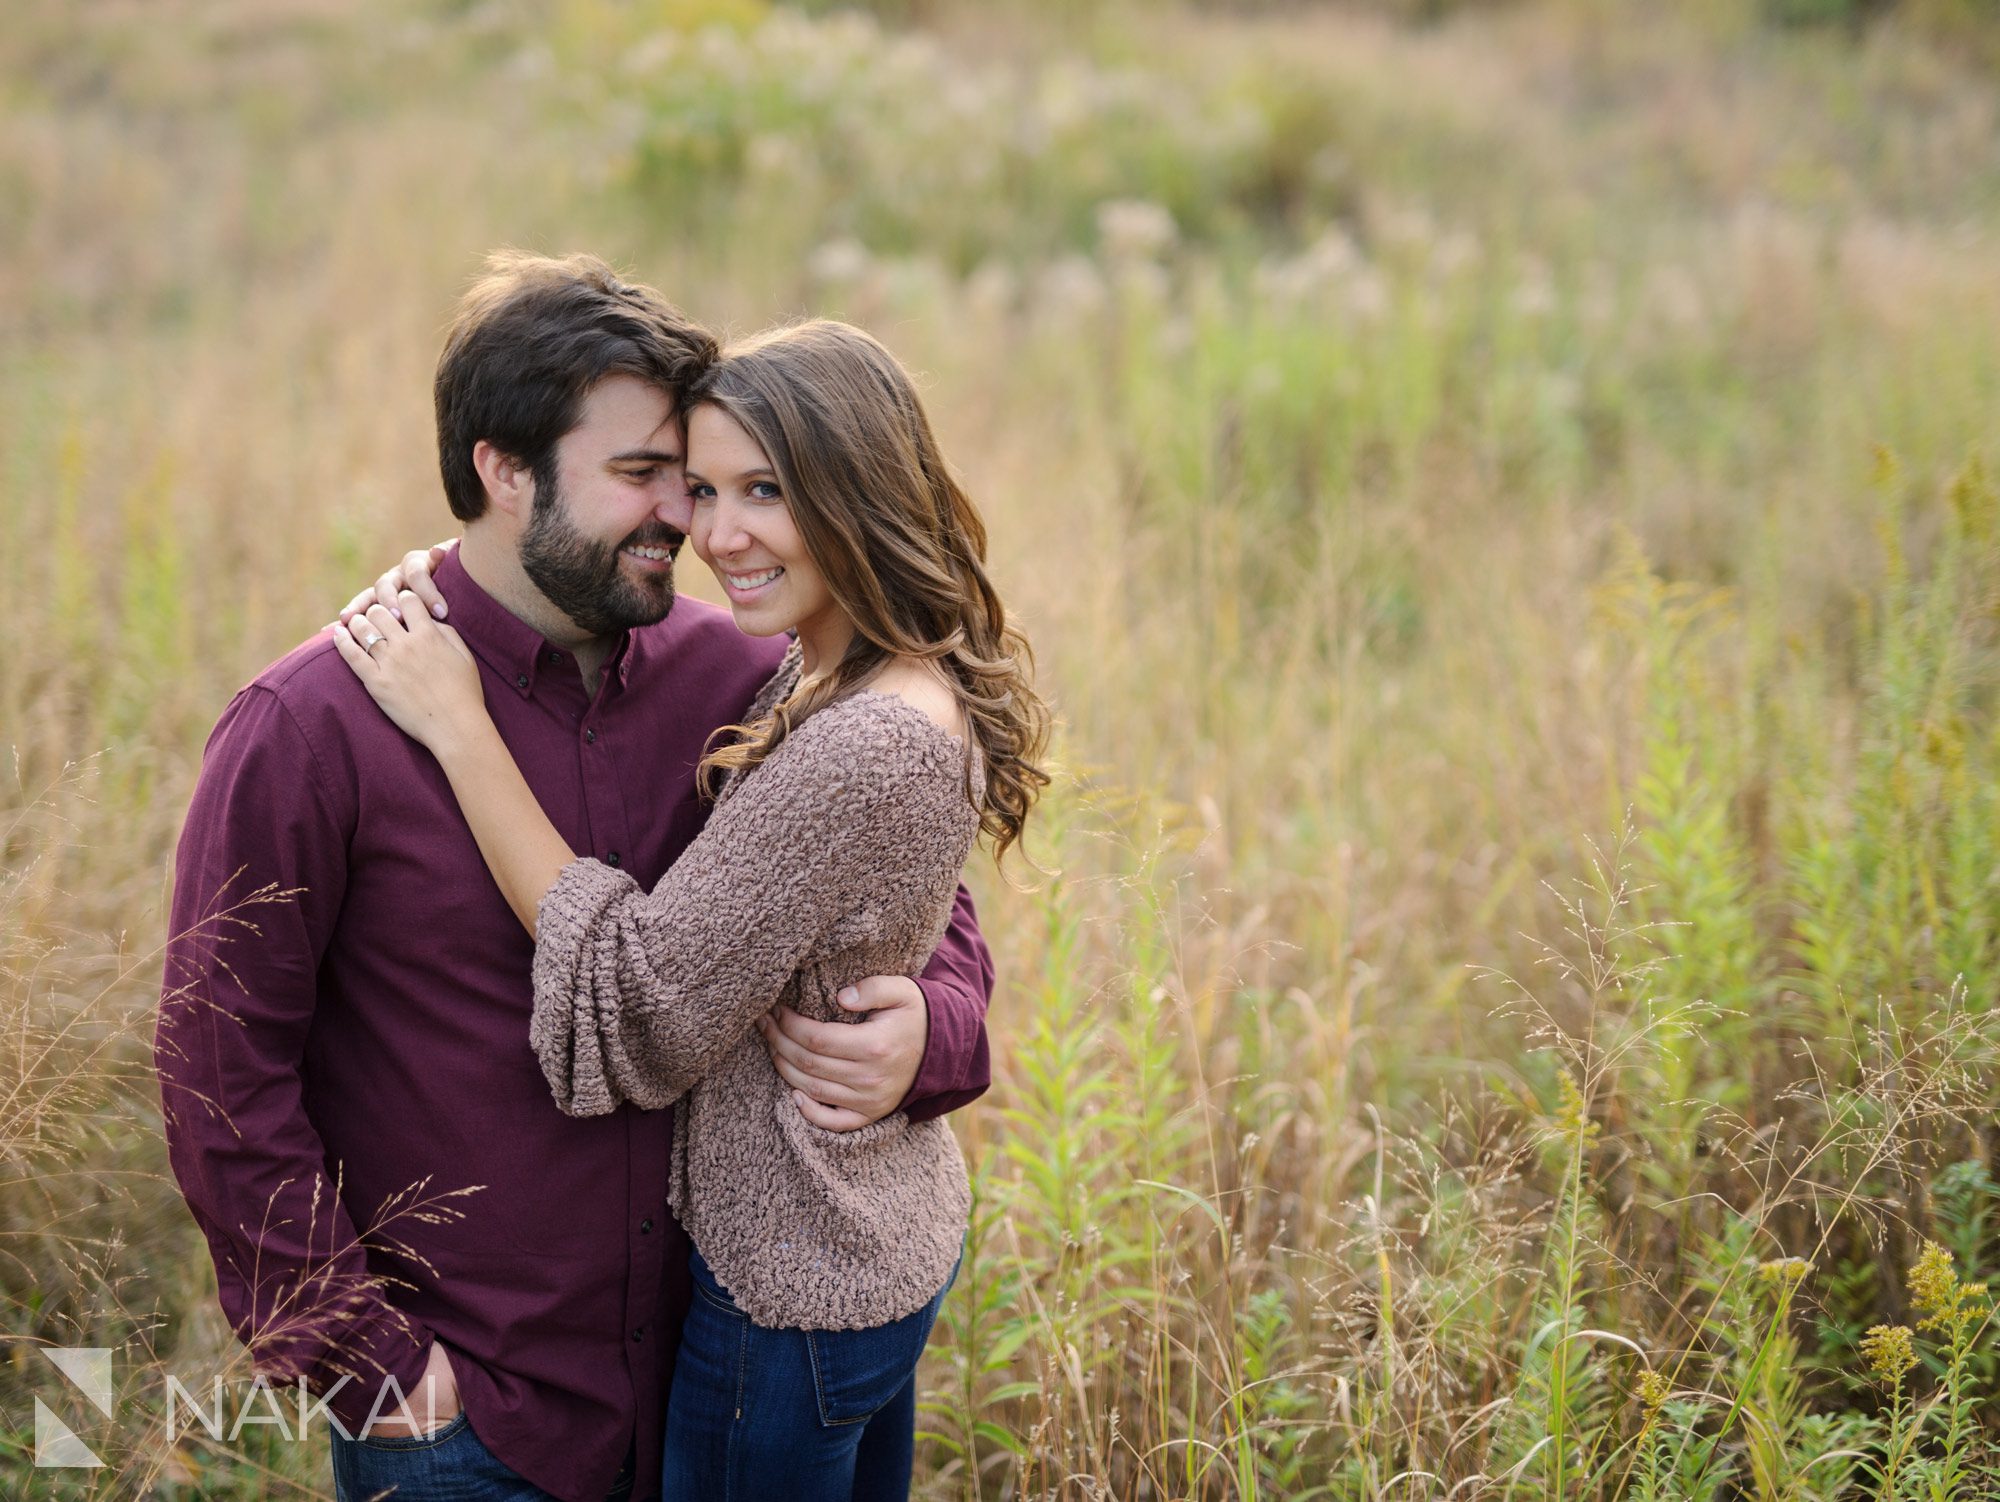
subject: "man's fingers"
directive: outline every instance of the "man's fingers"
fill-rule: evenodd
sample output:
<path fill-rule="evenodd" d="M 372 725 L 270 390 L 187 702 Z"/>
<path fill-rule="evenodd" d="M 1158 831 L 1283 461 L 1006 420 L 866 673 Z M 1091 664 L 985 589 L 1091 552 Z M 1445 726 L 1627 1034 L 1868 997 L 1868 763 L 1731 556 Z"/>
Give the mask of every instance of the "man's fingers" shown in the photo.
<path fill-rule="evenodd" d="M 852 1130 L 888 1114 L 906 1090 L 914 1060 L 903 1060 L 911 1069 L 898 1069 L 889 1056 L 897 1050 L 883 1036 L 894 1030 L 888 1021 L 858 1024 L 818 1023 L 780 1005 L 758 1021 L 779 1076 L 793 1089 L 794 1098 L 809 1121 L 835 1131 Z"/>
<path fill-rule="evenodd" d="M 775 1014 L 775 1024 L 785 1037 L 803 1049 L 829 1058 L 864 1063 L 877 1063 L 886 1055 L 886 1046 L 870 1028 L 846 1023 L 823 1023 L 807 1018 L 788 1007 L 780 1007 Z"/>
<path fill-rule="evenodd" d="M 775 1061 L 782 1060 L 805 1079 L 813 1081 L 829 1081 L 851 1087 L 861 1082 L 854 1077 L 858 1067 L 854 1063 L 815 1052 L 801 1044 L 784 1030 L 786 1025 L 782 1020 L 774 1021 L 768 1018 L 760 1020 L 759 1026 Z M 782 1009 L 782 1016 L 798 1017 L 788 1009 Z"/>
<path fill-rule="evenodd" d="M 825 1105 L 859 1111 L 864 1110 L 870 1103 L 869 1099 L 859 1092 L 837 1083 L 813 1076 L 782 1057 L 774 1057 L 774 1067 L 787 1085 L 820 1101 Z"/>
<path fill-rule="evenodd" d="M 869 1124 L 869 1119 L 854 1111 L 823 1105 L 795 1089 L 793 1098 L 802 1114 L 811 1124 L 836 1132 L 852 1131 Z"/>
<path fill-rule="evenodd" d="M 920 1007 L 925 1005 L 922 991 L 915 981 L 905 976 L 871 976 L 842 989 L 837 999 L 843 1007 L 851 1011 L 877 1011 L 907 1007 Z"/>

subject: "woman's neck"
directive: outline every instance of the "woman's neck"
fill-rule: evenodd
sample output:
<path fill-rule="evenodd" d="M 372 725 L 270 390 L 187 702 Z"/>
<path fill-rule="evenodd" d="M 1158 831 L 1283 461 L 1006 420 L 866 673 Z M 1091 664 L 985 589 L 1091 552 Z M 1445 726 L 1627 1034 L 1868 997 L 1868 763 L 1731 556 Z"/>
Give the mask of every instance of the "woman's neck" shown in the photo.
<path fill-rule="evenodd" d="M 833 620 L 800 624 L 797 629 L 801 652 L 801 680 L 811 679 L 832 671 L 844 657 L 855 635 L 851 621 L 842 616 Z"/>

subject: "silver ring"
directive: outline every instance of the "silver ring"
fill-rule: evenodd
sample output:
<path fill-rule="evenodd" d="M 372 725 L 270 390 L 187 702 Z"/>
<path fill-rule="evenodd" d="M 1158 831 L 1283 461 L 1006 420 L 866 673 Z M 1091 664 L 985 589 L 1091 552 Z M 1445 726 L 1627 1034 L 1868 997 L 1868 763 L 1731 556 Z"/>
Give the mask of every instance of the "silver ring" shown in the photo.
<path fill-rule="evenodd" d="M 365 652 L 372 656 L 374 647 L 387 639 L 384 634 L 378 633 L 362 643 Z"/>

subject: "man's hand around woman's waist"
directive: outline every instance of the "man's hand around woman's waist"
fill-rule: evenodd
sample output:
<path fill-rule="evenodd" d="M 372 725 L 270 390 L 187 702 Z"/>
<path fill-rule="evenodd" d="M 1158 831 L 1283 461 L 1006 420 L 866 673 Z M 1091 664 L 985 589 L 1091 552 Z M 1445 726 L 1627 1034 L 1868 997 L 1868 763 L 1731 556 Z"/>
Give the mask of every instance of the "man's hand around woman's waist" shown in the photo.
<path fill-rule="evenodd" d="M 867 1015 L 862 1023 L 818 1022 L 780 1004 L 757 1021 L 779 1075 L 793 1088 L 793 1099 L 809 1122 L 832 1131 L 851 1131 L 886 1116 L 901 1104 L 922 1065 L 928 1041 L 928 1007 L 920 986 L 908 977 L 878 975 L 841 990 L 836 1000 L 848 1012 Z"/>

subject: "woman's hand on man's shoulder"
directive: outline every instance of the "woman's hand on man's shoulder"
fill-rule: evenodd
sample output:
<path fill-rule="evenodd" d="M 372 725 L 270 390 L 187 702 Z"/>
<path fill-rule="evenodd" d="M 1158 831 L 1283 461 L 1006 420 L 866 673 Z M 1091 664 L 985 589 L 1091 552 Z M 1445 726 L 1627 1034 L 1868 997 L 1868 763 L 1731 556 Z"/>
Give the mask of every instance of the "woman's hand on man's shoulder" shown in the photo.
<path fill-rule="evenodd" d="M 437 589 L 433 577 L 437 568 L 458 544 L 458 538 L 451 538 L 430 547 L 411 551 L 396 565 L 381 575 L 373 585 L 363 589 L 339 611 L 336 622 L 329 622 L 326 630 L 337 624 L 352 626 L 353 619 L 378 604 L 388 609 L 399 622 L 403 618 L 399 595 L 406 590 L 412 592 L 435 620 L 444 620 L 448 614 L 448 606 Z"/>

